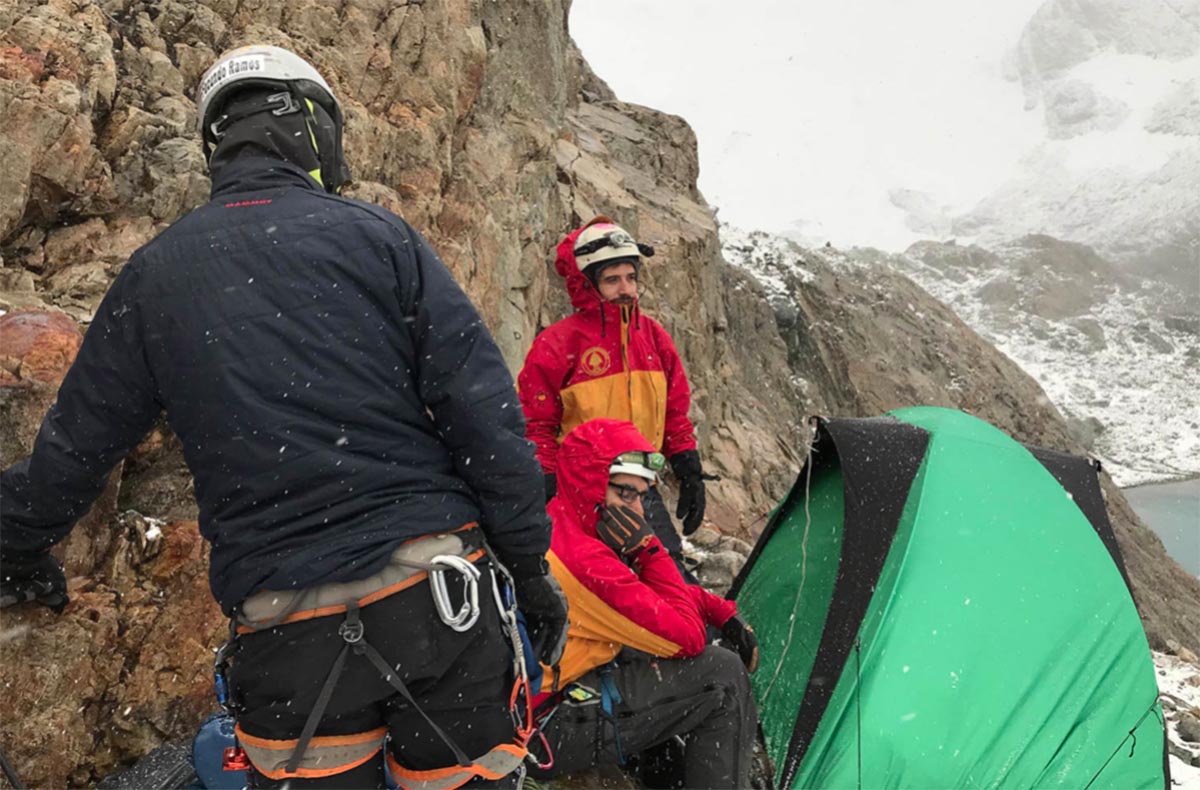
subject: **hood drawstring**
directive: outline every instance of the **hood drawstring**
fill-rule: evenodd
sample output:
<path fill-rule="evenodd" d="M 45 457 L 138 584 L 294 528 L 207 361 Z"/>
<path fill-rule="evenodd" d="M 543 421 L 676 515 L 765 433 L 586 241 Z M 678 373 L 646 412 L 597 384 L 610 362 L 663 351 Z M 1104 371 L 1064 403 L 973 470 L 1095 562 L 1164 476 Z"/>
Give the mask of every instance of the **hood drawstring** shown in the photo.
<path fill-rule="evenodd" d="M 624 306 L 620 307 L 623 322 L 631 325 L 634 330 L 640 330 L 640 310 L 639 303 L 635 300 L 629 307 L 628 315 L 626 312 Z"/>
<path fill-rule="evenodd" d="M 597 300 L 600 316 L 600 334 L 601 338 L 606 337 L 607 309 L 608 302 L 601 297 L 598 290 L 594 285 L 589 285 Z M 636 298 L 630 307 L 629 320 L 635 330 L 640 331 L 640 303 Z M 624 317 L 624 307 L 618 304 L 618 308 L 622 313 Z"/>

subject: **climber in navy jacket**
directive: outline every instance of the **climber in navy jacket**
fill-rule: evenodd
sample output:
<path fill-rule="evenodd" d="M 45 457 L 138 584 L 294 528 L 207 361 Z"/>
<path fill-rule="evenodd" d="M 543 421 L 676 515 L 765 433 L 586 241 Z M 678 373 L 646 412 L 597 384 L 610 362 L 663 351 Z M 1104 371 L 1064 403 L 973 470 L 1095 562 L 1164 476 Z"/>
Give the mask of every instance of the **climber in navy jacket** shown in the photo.
<path fill-rule="evenodd" d="M 90 508 L 115 464 L 141 440 L 164 409 L 194 477 L 201 532 L 211 543 L 211 590 L 225 612 L 245 625 L 247 604 L 265 592 L 326 590 L 379 577 L 404 590 L 412 568 L 392 562 L 415 538 L 455 535 L 452 553 L 485 565 L 484 542 L 510 571 L 542 659 L 558 659 L 565 636 L 565 604 L 542 559 L 550 540 L 541 476 L 509 371 L 480 316 L 433 250 L 406 222 L 385 209 L 339 196 L 349 174 L 341 157 L 341 108 L 318 71 L 296 55 L 274 47 L 253 46 L 227 53 L 204 75 L 198 97 L 201 128 L 212 177 L 212 198 L 137 251 L 113 282 L 38 434 L 32 454 L 0 476 L 2 580 L 9 587 L 36 580 L 65 593 L 61 566 L 48 552 Z M 271 648 L 267 631 L 251 634 L 233 670 L 251 709 L 238 722 L 246 741 L 296 739 L 314 701 L 300 699 L 285 722 L 253 693 L 273 656 L 304 664 L 304 657 Z M 510 665 L 503 637 L 491 622 L 460 635 L 435 621 L 401 623 L 396 640 L 412 642 L 421 629 L 436 631 L 444 663 L 426 675 L 454 675 L 454 654 L 479 664 L 472 672 L 503 675 Z M 272 754 L 249 750 L 261 783 L 319 777 L 322 728 L 318 727 L 304 762 L 286 771 L 271 763 Z M 509 686 L 485 689 L 498 721 L 492 742 L 514 741 L 507 709 Z M 432 617 L 407 591 L 394 597 L 405 618 Z M 296 666 L 297 685 L 320 686 L 329 662 L 306 673 Z M 304 627 L 329 628 L 335 642 L 341 616 L 318 618 Z M 402 770 L 439 767 L 401 756 L 395 744 Z M 459 727 L 465 748 L 490 749 L 476 737 Z M 380 776 L 352 774 L 345 783 L 367 787 Z M 361 733 L 396 723 L 364 717 Z M 463 695 L 447 687 L 428 706 Z M 356 732 L 340 711 L 339 736 Z M 383 601 L 361 609 L 382 618 Z M 381 750 L 382 734 L 362 748 Z M 367 639 L 387 640 L 368 625 Z M 488 591 L 479 597 L 495 610 Z"/>

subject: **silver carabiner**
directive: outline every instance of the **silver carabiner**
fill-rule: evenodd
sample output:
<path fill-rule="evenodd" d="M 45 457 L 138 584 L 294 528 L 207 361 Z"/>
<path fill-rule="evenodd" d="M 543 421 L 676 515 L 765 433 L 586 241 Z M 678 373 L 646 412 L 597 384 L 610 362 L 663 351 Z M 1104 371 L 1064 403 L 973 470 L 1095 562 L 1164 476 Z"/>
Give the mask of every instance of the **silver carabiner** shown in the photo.
<path fill-rule="evenodd" d="M 445 624 L 457 632 L 466 632 L 477 622 L 480 612 L 478 600 L 478 581 L 481 575 L 478 569 L 464 558 L 454 555 L 437 555 L 430 560 L 430 565 L 450 567 L 436 567 L 428 573 L 435 607 L 440 617 Z M 463 582 L 463 603 L 457 612 L 453 611 L 445 575 L 448 570 L 454 570 L 461 574 Z"/>

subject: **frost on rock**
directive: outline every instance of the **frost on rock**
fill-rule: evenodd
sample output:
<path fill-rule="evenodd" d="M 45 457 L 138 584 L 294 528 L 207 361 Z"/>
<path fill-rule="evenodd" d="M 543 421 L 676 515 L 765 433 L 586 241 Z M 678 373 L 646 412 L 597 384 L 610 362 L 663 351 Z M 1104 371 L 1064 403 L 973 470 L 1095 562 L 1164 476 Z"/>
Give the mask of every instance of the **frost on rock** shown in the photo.
<path fill-rule="evenodd" d="M 1182 790 L 1200 790 L 1200 741 L 1192 740 L 1198 735 L 1191 726 L 1200 726 L 1200 718 L 1195 714 L 1200 708 L 1200 666 L 1194 661 L 1195 655 L 1184 655 L 1179 656 L 1156 652 L 1153 653 L 1159 691 L 1167 727 L 1171 774 L 1173 787 Z"/>
<path fill-rule="evenodd" d="M 1073 281 L 1071 275 L 1040 264 L 1030 247 L 1055 243 L 1029 237 L 989 252 L 980 248 L 922 242 L 903 255 L 884 255 L 884 260 L 952 308 L 958 316 L 1035 379 L 1066 418 L 1077 438 L 1101 459 L 1116 483 L 1123 486 L 1200 474 L 1200 332 L 1171 312 L 1186 313 L 1186 305 L 1165 285 L 1151 280 L 1135 281 L 1116 270 L 1097 276 L 1090 282 Z"/>
<path fill-rule="evenodd" d="M 726 224 L 721 226 L 720 233 L 722 252 L 726 260 L 750 273 L 762 286 L 769 300 L 790 298 L 789 278 L 794 278 L 803 283 L 811 283 L 816 277 L 804 264 L 794 245 L 786 239 L 759 231 L 743 231 Z"/>

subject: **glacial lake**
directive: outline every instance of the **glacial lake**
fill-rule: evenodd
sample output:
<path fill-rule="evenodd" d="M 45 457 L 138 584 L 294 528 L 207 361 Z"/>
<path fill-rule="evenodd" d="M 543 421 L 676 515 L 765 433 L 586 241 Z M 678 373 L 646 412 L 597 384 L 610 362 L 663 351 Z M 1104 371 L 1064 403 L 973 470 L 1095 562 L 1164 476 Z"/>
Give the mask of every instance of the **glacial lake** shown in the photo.
<path fill-rule="evenodd" d="M 1200 577 L 1200 478 L 1167 483 L 1146 485 L 1123 489 L 1124 494 L 1139 517 L 1160 536 L 1168 553 L 1186 570 Z"/>

